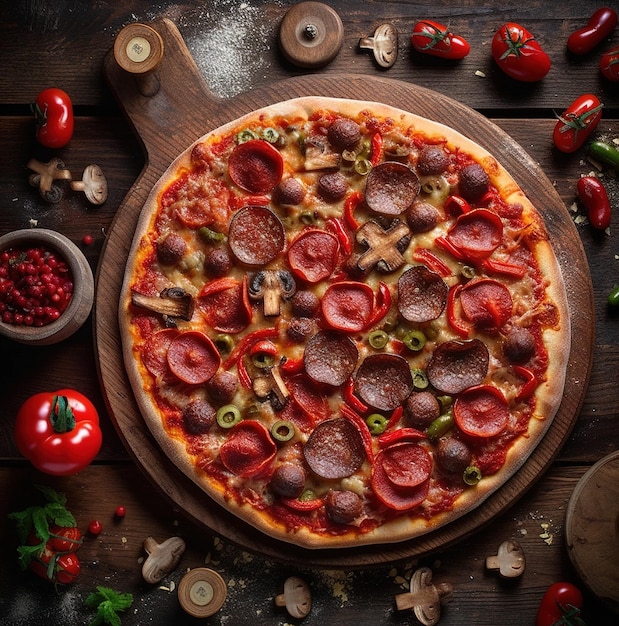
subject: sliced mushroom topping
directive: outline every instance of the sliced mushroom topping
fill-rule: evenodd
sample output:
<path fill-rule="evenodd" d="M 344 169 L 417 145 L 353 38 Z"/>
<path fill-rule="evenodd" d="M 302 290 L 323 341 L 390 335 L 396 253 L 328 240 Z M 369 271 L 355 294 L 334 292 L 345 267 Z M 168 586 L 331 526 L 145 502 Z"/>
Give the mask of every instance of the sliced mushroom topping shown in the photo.
<path fill-rule="evenodd" d="M 526 562 L 524 552 L 520 545 L 515 540 L 507 540 L 502 543 L 499 546 L 497 555 L 490 556 L 486 558 L 486 568 L 492 570 L 498 570 L 501 577 L 508 578 L 515 578 L 524 573 Z"/>
<path fill-rule="evenodd" d="M 325 169 L 330 169 L 339 167 L 341 157 L 339 153 L 333 150 L 330 146 L 326 137 L 315 135 L 305 140 L 305 162 L 304 167 L 306 171 L 313 171 Z"/>
<path fill-rule="evenodd" d="M 391 272 L 404 264 L 405 260 L 400 249 L 400 242 L 409 243 L 407 237 L 411 234 L 408 226 L 397 219 L 393 223 L 386 231 L 374 220 L 369 220 L 357 231 L 356 238 L 358 242 L 369 247 L 366 251 L 362 253 L 357 263 L 359 270 L 364 271 L 380 264 L 384 272 Z"/>
<path fill-rule="evenodd" d="M 190 321 L 193 315 L 194 305 L 194 300 L 192 296 L 183 289 L 179 287 L 173 287 L 162 290 L 159 296 L 149 296 L 133 291 L 131 296 L 133 305 L 137 306 L 168 317 L 182 319 L 186 321 Z"/>
<path fill-rule="evenodd" d="M 83 191 L 90 203 L 97 205 L 103 204 L 107 198 L 108 192 L 108 188 L 107 181 L 100 166 L 93 164 L 86 167 L 83 173 L 81 181 L 72 181 L 70 184 L 71 189 L 75 191 Z"/>
<path fill-rule="evenodd" d="M 398 31 L 391 23 L 383 23 L 376 28 L 373 37 L 368 37 L 362 38 L 359 42 L 360 49 L 369 49 L 373 51 L 374 58 L 376 62 L 380 67 L 387 68 L 391 67 L 395 62 L 397 58 L 398 48 Z"/>
<path fill-rule="evenodd" d="M 281 410 L 286 404 L 290 396 L 290 393 L 285 384 L 282 378 L 278 367 L 274 366 L 268 370 L 266 375 L 258 377 L 253 380 L 253 391 L 260 400 L 270 401 L 274 410 Z"/>
<path fill-rule="evenodd" d="M 276 606 L 285 606 L 289 614 L 293 617 L 301 619 L 307 616 L 311 609 L 311 594 L 309 586 L 301 579 L 295 576 L 291 576 L 285 581 L 284 588 L 284 593 L 275 597 L 275 602 Z"/>
<path fill-rule="evenodd" d="M 291 273 L 285 270 L 263 270 L 254 274 L 248 285 L 249 295 L 253 300 L 263 300 L 263 312 L 266 317 L 272 316 L 276 316 L 280 314 L 281 300 L 288 300 L 293 296 L 296 290 L 296 283 Z"/>

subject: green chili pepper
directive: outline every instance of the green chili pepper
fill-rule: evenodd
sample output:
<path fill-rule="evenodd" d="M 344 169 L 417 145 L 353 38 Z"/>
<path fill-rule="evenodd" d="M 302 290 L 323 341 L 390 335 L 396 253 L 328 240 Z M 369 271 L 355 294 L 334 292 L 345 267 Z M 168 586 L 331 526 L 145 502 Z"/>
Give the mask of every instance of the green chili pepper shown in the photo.
<path fill-rule="evenodd" d="M 426 342 L 426 338 L 424 333 L 420 330 L 411 330 L 405 334 L 402 340 L 406 347 L 413 351 L 418 351 L 422 350 Z"/>
<path fill-rule="evenodd" d="M 615 168 L 619 169 L 619 150 L 613 146 L 600 141 L 595 141 L 590 144 L 590 152 L 595 158 Z"/>
<path fill-rule="evenodd" d="M 250 140 L 259 138 L 258 136 L 253 130 L 249 129 L 244 129 L 237 134 L 237 143 L 241 144 Z"/>
<path fill-rule="evenodd" d="M 368 342 L 372 348 L 379 349 L 384 348 L 387 344 L 389 340 L 389 335 L 385 331 L 377 329 L 371 332 L 368 336 Z"/>
<path fill-rule="evenodd" d="M 475 268 L 471 266 L 466 265 L 462 267 L 461 272 L 460 272 L 463 277 L 467 279 L 471 279 L 475 276 L 476 272 L 475 273 Z"/>
<path fill-rule="evenodd" d="M 475 466 L 468 466 L 465 470 L 463 474 L 463 479 L 466 484 L 470 486 L 473 486 L 479 483 L 482 477 L 482 474 L 479 468 Z"/>
<path fill-rule="evenodd" d="M 360 175 L 365 176 L 371 171 L 372 167 L 371 162 L 366 158 L 356 158 L 354 165 L 354 169 L 356 173 Z"/>
<path fill-rule="evenodd" d="M 216 414 L 216 420 L 220 427 L 227 429 L 232 428 L 236 424 L 240 422 L 242 418 L 240 411 L 237 406 L 230 404 L 229 405 L 225 405 L 219 408 Z"/>
<path fill-rule="evenodd" d="M 275 144 L 277 143 L 280 137 L 279 132 L 273 128 L 269 127 L 263 130 L 261 134 L 263 139 L 270 143 Z"/>
<path fill-rule="evenodd" d="M 271 434 L 274 439 L 281 442 L 286 442 L 293 438 L 295 434 L 295 428 L 292 422 L 285 420 L 278 420 L 272 425 L 271 430 Z"/>
<path fill-rule="evenodd" d="M 316 221 L 316 216 L 314 212 L 310 211 L 304 211 L 299 215 L 299 219 L 303 224 L 310 225 L 314 224 Z"/>
<path fill-rule="evenodd" d="M 380 435 L 385 431 L 388 421 L 386 417 L 377 413 L 369 415 L 366 419 L 366 423 L 372 435 Z"/>
<path fill-rule="evenodd" d="M 204 226 L 198 230 L 198 235 L 204 242 L 209 243 L 219 243 L 223 241 L 225 237 L 223 234 Z"/>
<path fill-rule="evenodd" d="M 445 413 L 436 418 L 428 427 L 426 431 L 427 434 L 430 439 L 438 439 L 449 431 L 452 427 L 454 423 L 453 416 L 449 413 Z"/>
<path fill-rule="evenodd" d="M 611 291 L 608 296 L 608 303 L 610 307 L 615 308 L 619 308 L 619 285 L 615 285 Z"/>
<path fill-rule="evenodd" d="M 309 501 L 313 500 L 317 497 L 316 496 L 315 492 L 311 489 L 305 489 L 301 494 L 298 499 L 301 501 Z"/>

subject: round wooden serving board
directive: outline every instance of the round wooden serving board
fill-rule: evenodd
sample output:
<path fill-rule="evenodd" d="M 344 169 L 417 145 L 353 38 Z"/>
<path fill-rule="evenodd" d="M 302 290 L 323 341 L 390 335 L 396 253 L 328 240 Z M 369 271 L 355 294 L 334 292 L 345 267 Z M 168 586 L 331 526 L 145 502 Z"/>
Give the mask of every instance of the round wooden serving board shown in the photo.
<path fill-rule="evenodd" d="M 526 152 L 507 134 L 478 113 L 438 93 L 403 82 L 353 75 L 310 75 L 286 80 L 224 101 L 212 95 L 172 21 L 164 20 L 151 24 L 164 40 L 164 57 L 154 73 L 160 90 L 151 97 L 143 96 L 136 78 L 119 67 L 111 52 L 105 60 L 104 71 L 110 87 L 144 145 L 146 166 L 119 209 L 107 237 L 99 269 L 95 309 L 95 337 L 99 371 L 104 395 L 117 431 L 141 468 L 170 500 L 192 520 L 242 547 L 276 559 L 321 567 L 346 567 L 365 566 L 424 555 L 461 540 L 503 512 L 537 480 L 552 461 L 570 433 L 579 412 L 589 378 L 593 346 L 593 296 L 587 261 L 577 232 L 567 210 L 548 179 Z M 312 95 L 366 100 L 379 94 L 382 102 L 449 125 L 482 145 L 500 160 L 536 206 L 541 209 L 564 275 L 570 304 L 573 342 L 563 403 L 545 438 L 522 468 L 481 506 L 455 522 L 425 536 L 405 542 L 340 550 L 307 550 L 266 537 L 215 504 L 164 456 L 142 419 L 124 369 L 117 318 L 119 297 L 126 261 L 138 217 L 147 196 L 166 168 L 185 148 L 207 132 L 256 109 L 291 98 Z"/>

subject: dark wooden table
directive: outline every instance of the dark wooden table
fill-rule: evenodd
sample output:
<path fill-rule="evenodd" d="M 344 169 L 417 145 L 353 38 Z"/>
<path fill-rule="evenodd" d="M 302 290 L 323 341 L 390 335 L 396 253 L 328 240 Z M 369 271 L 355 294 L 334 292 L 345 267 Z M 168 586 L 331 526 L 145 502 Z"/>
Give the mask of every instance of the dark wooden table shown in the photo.
<path fill-rule="evenodd" d="M 569 560 L 564 540 L 566 507 L 578 481 L 593 464 L 619 448 L 616 412 L 619 404 L 617 318 L 606 306 L 607 295 L 618 281 L 619 248 L 616 235 L 619 187 L 612 171 L 605 176 L 614 211 L 610 235 L 595 233 L 585 224 L 577 224 L 591 272 L 595 304 L 595 348 L 588 388 L 573 432 L 549 469 L 513 507 L 467 539 L 421 559 L 382 564 L 368 569 L 322 570 L 299 563 L 277 562 L 223 541 L 186 519 L 144 475 L 118 437 L 100 387 L 91 320 L 70 339 L 50 347 L 26 347 L 0 339 L 0 623 L 17 625 L 87 624 L 91 615 L 83 600 L 99 584 L 134 594 L 134 605 L 123 616 L 122 624 L 194 624 L 178 605 L 176 588 L 186 569 L 204 565 L 220 573 L 229 587 L 226 604 L 207 624 L 297 624 L 272 601 L 289 575 L 300 575 L 312 585 L 314 605 L 304 624 L 416 624 L 413 614 L 396 610 L 394 600 L 417 565 L 431 566 L 436 581 L 450 581 L 455 591 L 440 624 L 532 624 L 544 590 L 555 580 L 572 581 L 585 589 L 585 619 L 599 626 L 617 624 L 617 615 L 586 589 Z M 214 96 L 224 99 L 307 72 L 285 62 L 277 46 L 279 22 L 293 3 L 225 0 L 183 2 L 135 0 L 123 2 L 2 3 L 0 13 L 0 234 L 35 224 L 60 231 L 80 246 L 96 272 L 103 244 L 119 206 L 146 163 L 141 147 L 103 80 L 102 64 L 118 33 L 126 24 L 168 17 L 177 26 Z M 343 20 L 344 44 L 336 59 L 317 72 L 328 74 L 354 73 L 406 81 L 446 94 L 487 116 L 508 133 L 541 165 L 575 220 L 583 211 L 574 206 L 576 180 L 593 169 L 584 149 L 570 156 L 553 151 L 551 137 L 556 115 L 581 93 L 593 92 L 605 103 L 604 116 L 594 138 L 619 139 L 619 85 L 603 80 L 597 68 L 600 51 L 619 43 L 619 30 L 593 52 L 577 59 L 566 52 L 565 41 L 602 3 L 566 0 L 560 4 L 527 2 L 496 7 L 492 0 L 473 2 L 371 2 L 340 0 L 329 2 Z M 13 438 L 13 420 L 22 402 L 33 393 L 72 386 L 92 398 L 101 415 L 105 442 L 95 462 L 76 477 L 56 478 L 37 473 L 18 453 Z M 15 531 L 6 514 L 29 506 L 35 497 L 34 484 L 47 484 L 66 494 L 70 508 L 84 532 L 90 520 L 99 518 L 105 530 L 97 538 L 88 535 L 80 551 L 83 570 L 77 584 L 57 589 L 17 568 Z M 31 157 L 47 160 L 56 153 L 76 172 L 93 162 L 101 165 L 111 186 L 107 203 L 96 208 L 74 194 L 55 205 L 46 204 L 28 184 L 26 164 Z M 492 34 L 506 20 L 524 23 L 543 43 L 554 64 L 546 79 L 536 84 L 518 84 L 502 75 L 489 56 Z M 29 104 L 41 89 L 56 85 L 72 95 L 76 117 L 75 134 L 69 146 L 53 153 L 36 145 Z M 459 63 L 446 62 L 412 52 L 408 38 L 414 22 L 425 17 L 447 23 L 471 42 L 471 54 Z M 178 569 L 159 585 L 149 586 L 141 579 L 142 542 L 149 534 L 160 540 L 176 534 L 186 539 L 187 550 Z M 383 21 L 391 22 L 400 30 L 399 59 L 390 70 L 380 70 L 357 44 Z M 485 558 L 510 537 L 522 544 L 528 561 L 525 574 L 512 582 L 484 569 Z M 114 520 L 114 508 L 121 503 L 128 511 L 122 520 Z M 85 234 L 94 237 L 92 245 L 83 244 Z"/>

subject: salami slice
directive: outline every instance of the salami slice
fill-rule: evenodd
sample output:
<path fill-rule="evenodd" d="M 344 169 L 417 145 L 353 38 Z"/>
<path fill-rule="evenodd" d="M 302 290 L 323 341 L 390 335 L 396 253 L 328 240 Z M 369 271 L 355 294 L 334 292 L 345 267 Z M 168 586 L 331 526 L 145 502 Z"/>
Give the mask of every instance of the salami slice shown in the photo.
<path fill-rule="evenodd" d="M 399 355 L 383 353 L 368 355 L 359 367 L 355 379 L 355 390 L 361 399 L 367 404 L 380 410 L 390 411 L 398 407 L 412 393 L 414 386 L 408 361 Z"/>
<path fill-rule="evenodd" d="M 403 318 L 409 321 L 421 323 L 438 318 L 446 306 L 449 288 L 440 275 L 420 265 L 409 269 L 401 275 L 398 281 L 398 309 Z"/>
<path fill-rule="evenodd" d="M 463 312 L 466 318 L 479 328 L 486 329 L 501 329 L 512 316 L 513 304 L 510 292 L 506 285 L 495 280 L 482 278 L 470 282 L 463 287 L 460 294 L 460 300 Z"/>
<path fill-rule="evenodd" d="M 374 293 L 369 285 L 353 281 L 342 281 L 329 286 L 323 295 L 321 303 L 323 317 L 325 321 L 331 328 L 353 333 L 362 331 L 369 323 L 372 318 L 374 303 Z"/>
<path fill-rule="evenodd" d="M 255 266 L 265 265 L 274 259 L 283 251 L 285 244 L 285 233 L 283 225 L 279 218 L 269 209 L 263 206 L 248 206 L 238 211 L 231 220 L 228 236 L 228 243 L 233 254 L 237 260 L 248 265 Z"/>
<path fill-rule="evenodd" d="M 482 259 L 488 257 L 500 245 L 503 235 L 503 228 L 501 218 L 495 213 L 488 209 L 474 209 L 459 216 L 447 235 L 448 240 L 469 259 Z"/>
<path fill-rule="evenodd" d="M 281 155 L 275 147 L 263 140 L 256 139 L 239 144 L 233 150 L 228 161 L 228 169 L 230 177 L 236 185 L 251 193 L 266 193 L 272 191 L 281 180 L 283 172 L 283 160 Z"/>
<path fill-rule="evenodd" d="M 356 367 L 358 359 L 358 351 L 353 341 L 346 335 L 333 331 L 320 331 L 307 342 L 304 353 L 304 365 L 306 373 L 313 381 L 339 387 L 350 377 Z"/>
<path fill-rule="evenodd" d="M 408 510 L 420 504 L 426 499 L 429 489 L 430 478 L 415 487 L 406 488 L 395 485 L 389 478 L 380 457 L 384 454 L 380 452 L 372 469 L 371 486 L 376 496 L 383 505 L 393 510 L 402 511 Z"/>
<path fill-rule="evenodd" d="M 455 340 L 442 343 L 437 346 L 429 363 L 426 372 L 430 383 L 439 391 L 446 394 L 456 394 L 481 383 L 487 375 L 489 363 L 489 354 L 486 346 L 479 338 L 463 341 Z"/>
<path fill-rule="evenodd" d="M 381 462 L 389 480 L 398 487 L 416 487 L 430 478 L 433 463 L 430 454 L 423 446 L 409 442 L 393 445 L 385 449 L 377 458 Z"/>
<path fill-rule="evenodd" d="M 169 368 L 167 360 L 167 352 L 172 341 L 175 337 L 179 335 L 179 331 L 174 328 L 163 329 L 152 334 L 144 345 L 141 352 L 142 361 L 147 370 L 156 377 L 160 377 L 169 372 Z"/>
<path fill-rule="evenodd" d="M 300 233 L 291 244 L 288 250 L 288 262 L 293 273 L 298 277 L 311 283 L 315 283 L 328 277 L 333 273 L 337 264 L 339 251 L 339 243 L 337 237 L 330 233 L 313 229 L 309 229 Z"/>
<path fill-rule="evenodd" d="M 366 179 L 365 200 L 369 208 L 378 213 L 393 216 L 399 215 L 411 207 L 420 191 L 420 182 L 415 172 L 405 164 L 394 161 L 388 161 L 378 165 L 371 170 Z"/>
<path fill-rule="evenodd" d="M 198 331 L 188 331 L 179 334 L 171 341 L 167 353 L 167 362 L 170 369 L 175 376 L 186 383 L 194 385 L 202 384 L 212 378 L 220 366 L 221 358 L 217 349 L 209 337 Z"/>
<path fill-rule="evenodd" d="M 326 419 L 329 415 L 329 406 L 325 397 L 321 391 L 309 377 L 303 374 L 299 374 L 287 381 L 286 384 L 294 400 L 301 408 L 306 413 L 310 416 L 313 422 L 317 422 L 321 420 Z"/>
<path fill-rule="evenodd" d="M 348 420 L 344 418 L 336 418 L 321 422 L 314 430 L 308 439 L 303 449 L 305 460 L 312 471 L 319 476 L 326 479 L 341 479 L 352 475 L 360 468 L 366 458 L 362 438 L 356 427 Z"/>
<path fill-rule="evenodd" d="M 219 332 L 235 334 L 241 332 L 250 324 L 252 317 L 252 312 L 244 282 L 239 281 L 233 278 L 224 278 L 206 284 L 201 291 L 197 300 L 197 305 L 207 324 Z"/>
<path fill-rule="evenodd" d="M 453 409 L 454 419 L 457 425 L 465 434 L 476 437 L 488 438 L 499 434 L 506 428 L 509 418 L 509 411 L 507 402 L 500 389 L 490 385 L 480 385 L 466 390 L 456 399 Z"/>
<path fill-rule="evenodd" d="M 220 459 L 224 466 L 232 473 L 241 477 L 251 477 L 260 474 L 267 468 L 274 458 L 277 451 L 277 447 L 266 428 L 261 423 L 254 420 L 245 420 L 240 422 L 231 429 L 225 441 L 220 448 Z"/>

